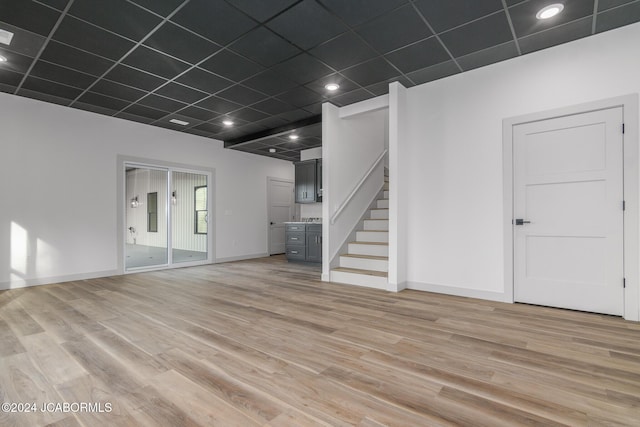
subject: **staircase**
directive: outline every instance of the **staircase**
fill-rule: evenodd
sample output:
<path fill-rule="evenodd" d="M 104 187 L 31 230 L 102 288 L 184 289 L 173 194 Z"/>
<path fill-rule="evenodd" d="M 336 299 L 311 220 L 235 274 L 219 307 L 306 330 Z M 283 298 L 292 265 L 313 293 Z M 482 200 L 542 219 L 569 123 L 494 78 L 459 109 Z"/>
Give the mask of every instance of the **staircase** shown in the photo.
<path fill-rule="evenodd" d="M 356 231 L 356 241 L 348 243 L 348 252 L 339 256 L 339 267 L 332 269 L 330 273 L 330 281 L 335 282 L 381 289 L 386 289 L 388 280 L 389 204 L 389 185 L 388 178 L 386 175 L 383 190 L 383 196 L 375 202 L 375 208 L 369 210 L 368 219 L 365 219 L 363 229 Z"/>

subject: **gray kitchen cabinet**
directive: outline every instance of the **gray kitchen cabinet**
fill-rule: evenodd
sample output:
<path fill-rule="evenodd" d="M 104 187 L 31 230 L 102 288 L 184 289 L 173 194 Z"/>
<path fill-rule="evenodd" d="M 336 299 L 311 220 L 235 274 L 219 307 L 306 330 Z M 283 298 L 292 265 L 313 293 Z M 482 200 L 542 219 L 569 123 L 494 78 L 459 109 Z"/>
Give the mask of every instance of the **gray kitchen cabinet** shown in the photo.
<path fill-rule="evenodd" d="M 306 261 L 311 262 L 322 262 L 322 224 L 308 224 L 306 227 Z"/>
<path fill-rule="evenodd" d="M 313 203 L 317 201 L 318 191 L 321 186 L 317 184 L 317 160 L 314 159 L 295 163 L 295 203 Z"/>
<path fill-rule="evenodd" d="M 290 261 L 322 262 L 322 224 L 286 223 L 285 234 L 286 232 L 286 258 Z"/>

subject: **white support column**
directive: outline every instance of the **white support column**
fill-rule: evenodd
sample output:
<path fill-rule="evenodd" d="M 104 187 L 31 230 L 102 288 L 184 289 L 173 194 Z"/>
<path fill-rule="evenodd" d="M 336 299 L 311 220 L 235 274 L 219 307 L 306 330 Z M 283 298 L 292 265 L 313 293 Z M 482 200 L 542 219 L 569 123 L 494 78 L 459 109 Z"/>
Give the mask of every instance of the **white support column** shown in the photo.
<path fill-rule="evenodd" d="M 397 292 L 406 288 L 407 278 L 407 225 L 406 210 L 408 199 L 406 192 L 407 185 L 403 185 L 406 179 L 403 170 L 400 166 L 403 162 L 404 152 L 403 146 L 406 142 L 406 108 L 407 89 L 398 82 L 392 82 L 389 87 L 389 190 L 389 258 L 388 291 Z"/>

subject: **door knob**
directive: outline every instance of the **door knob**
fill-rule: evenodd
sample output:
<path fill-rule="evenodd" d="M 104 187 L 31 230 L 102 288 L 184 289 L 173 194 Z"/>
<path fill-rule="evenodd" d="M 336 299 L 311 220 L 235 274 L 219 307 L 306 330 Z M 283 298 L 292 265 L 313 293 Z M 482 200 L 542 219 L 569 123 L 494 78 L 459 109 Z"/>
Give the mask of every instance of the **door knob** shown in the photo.
<path fill-rule="evenodd" d="M 521 219 L 515 219 L 515 225 L 522 225 L 531 223 L 532 222 L 527 220 Z"/>
<path fill-rule="evenodd" d="M 274 222 L 270 222 L 270 225 L 274 225 L 275 223 Z"/>

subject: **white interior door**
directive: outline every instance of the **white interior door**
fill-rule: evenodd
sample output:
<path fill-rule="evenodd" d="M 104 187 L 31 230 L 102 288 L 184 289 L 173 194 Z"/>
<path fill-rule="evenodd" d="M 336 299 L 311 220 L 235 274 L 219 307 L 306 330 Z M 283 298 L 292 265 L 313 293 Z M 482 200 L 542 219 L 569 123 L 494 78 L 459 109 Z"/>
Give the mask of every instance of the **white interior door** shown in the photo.
<path fill-rule="evenodd" d="M 513 126 L 514 157 L 514 301 L 617 315 L 623 315 L 623 161 L 622 108 L 618 107 Z"/>
<path fill-rule="evenodd" d="M 268 198 L 269 204 L 268 208 L 269 214 L 269 251 L 270 255 L 285 253 L 285 222 L 294 220 L 294 203 L 293 199 L 294 193 L 294 186 L 293 182 L 284 180 L 268 179 Z"/>

